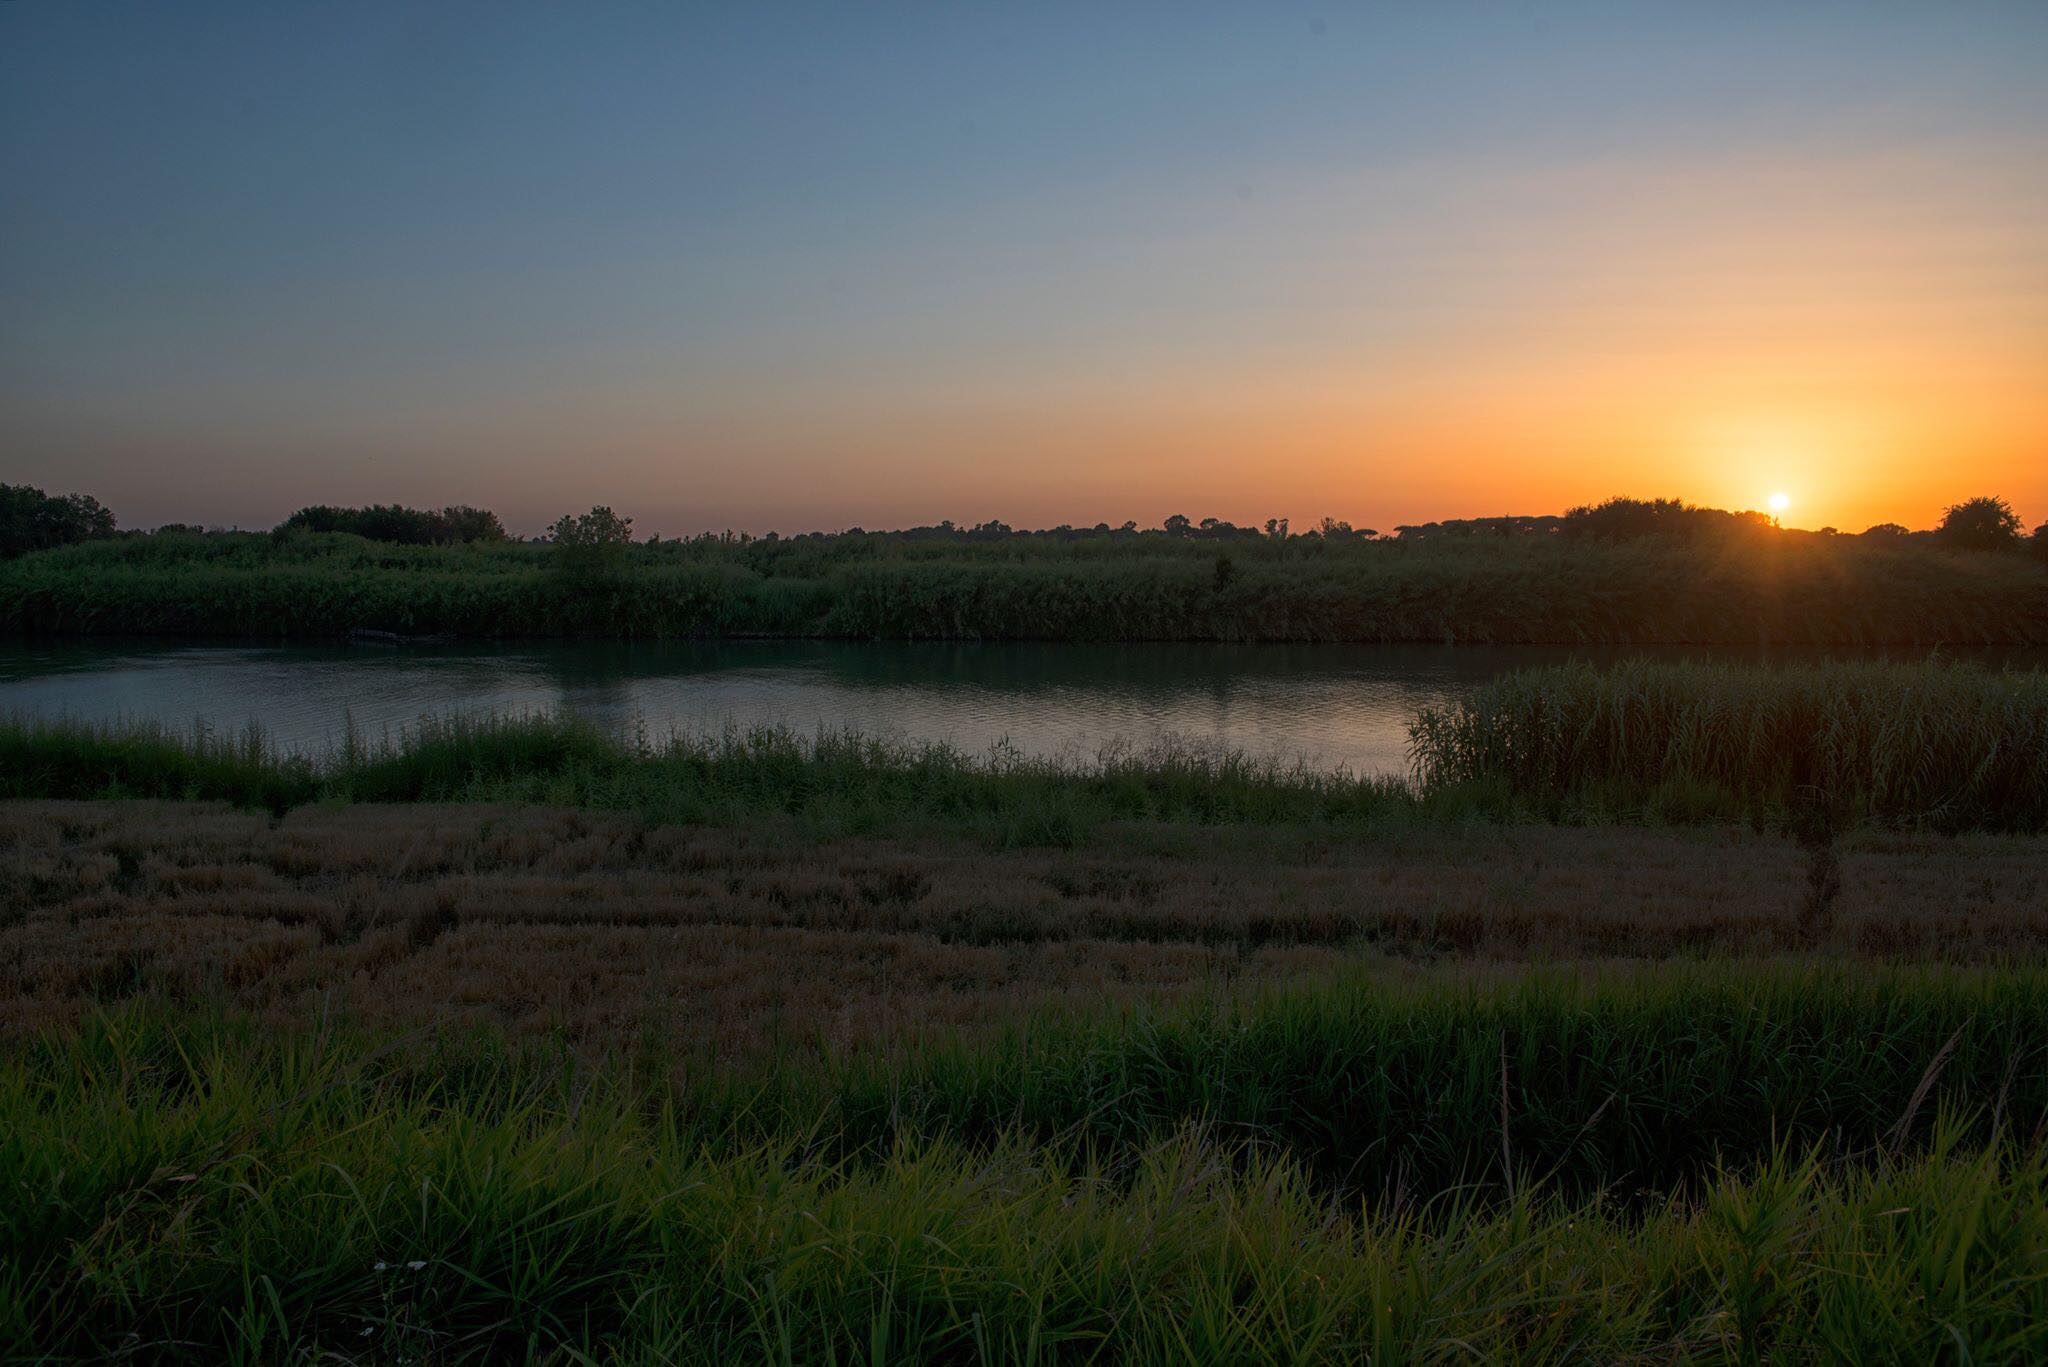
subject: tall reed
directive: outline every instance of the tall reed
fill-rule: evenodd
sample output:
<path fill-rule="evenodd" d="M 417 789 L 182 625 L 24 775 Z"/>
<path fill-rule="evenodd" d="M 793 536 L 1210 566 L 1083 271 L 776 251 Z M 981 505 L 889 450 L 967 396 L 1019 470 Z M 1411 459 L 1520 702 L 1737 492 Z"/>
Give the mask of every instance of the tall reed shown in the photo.
<path fill-rule="evenodd" d="M 1770 666 L 1637 660 L 1603 668 L 1574 664 L 1516 672 L 1490 682 L 1454 704 L 1421 711 L 1410 730 L 1418 778 L 1429 788 L 1490 781 L 1551 810 L 1585 807 L 1677 810 L 1720 794 L 1735 794 L 1751 813 L 1812 814 L 1825 821 L 1862 820 L 1945 829 L 2039 830 L 2048 825 L 2048 675 L 1941 663 L 1835 662 Z"/>
<path fill-rule="evenodd" d="M 329 533 L 297 536 L 162 536 L 61 547 L 0 563 L 0 630 L 66 633 L 149 632 L 331 638 L 357 628 L 480 636 L 668 637 L 758 635 L 967 640 L 1806 644 L 1825 645 L 2048 644 L 2048 568 L 2021 554 L 1958 554 L 1929 546 L 1790 534 L 1765 538 L 1608 542 L 1578 538 L 1446 538 L 1422 542 L 1236 539 L 1226 543 L 1231 572 L 1217 573 L 1218 543 L 1150 535 L 964 543 L 849 536 L 742 543 L 710 540 L 635 546 L 617 575 L 591 586 L 552 572 L 548 548 L 521 544 L 402 548 Z"/>

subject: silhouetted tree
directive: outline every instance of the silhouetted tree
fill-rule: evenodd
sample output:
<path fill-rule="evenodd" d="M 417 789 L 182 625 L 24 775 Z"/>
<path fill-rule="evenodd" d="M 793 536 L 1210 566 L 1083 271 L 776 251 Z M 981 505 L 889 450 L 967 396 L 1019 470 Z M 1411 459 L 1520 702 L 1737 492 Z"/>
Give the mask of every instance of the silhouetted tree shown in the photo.
<path fill-rule="evenodd" d="M 1976 550 L 1993 550 L 2009 548 L 2019 543 L 2023 525 L 2018 515 L 2006 500 L 1991 496 L 1981 496 L 1963 501 L 1946 509 L 1936 533 L 1944 542 L 1958 548 Z"/>
<path fill-rule="evenodd" d="M 0 556 L 13 557 L 29 552 L 112 535 L 117 528 L 113 514 L 92 497 L 81 494 L 53 496 L 31 486 L 0 484 Z"/>
<path fill-rule="evenodd" d="M 355 508 L 315 505 L 299 509 L 275 529 L 279 535 L 295 531 L 348 533 L 393 544 L 430 545 L 504 541 L 507 535 L 496 513 L 464 505 L 452 505 L 439 510 L 417 509 L 393 504 Z"/>
<path fill-rule="evenodd" d="M 2048 564 L 2048 522 L 2044 522 L 2034 530 L 2029 539 L 2029 546 L 2036 558 Z"/>
<path fill-rule="evenodd" d="M 555 572 L 575 588 L 590 588 L 614 579 L 623 565 L 632 540 L 631 519 L 618 517 L 608 506 L 599 506 L 582 515 L 565 515 L 550 527 L 548 535 L 554 547 L 550 563 Z"/>
<path fill-rule="evenodd" d="M 1908 529 L 1899 523 L 1885 522 L 1868 527 L 1861 535 L 1866 538 L 1877 539 L 1897 539 L 1910 535 Z"/>
<path fill-rule="evenodd" d="M 1560 526 L 1564 534 L 1612 540 L 1651 537 L 1683 538 L 1718 533 L 1773 531 L 1775 525 L 1767 515 L 1754 511 L 1735 512 L 1694 506 L 1677 499 L 1637 499 L 1617 496 L 1597 505 L 1576 507 L 1567 511 Z"/>

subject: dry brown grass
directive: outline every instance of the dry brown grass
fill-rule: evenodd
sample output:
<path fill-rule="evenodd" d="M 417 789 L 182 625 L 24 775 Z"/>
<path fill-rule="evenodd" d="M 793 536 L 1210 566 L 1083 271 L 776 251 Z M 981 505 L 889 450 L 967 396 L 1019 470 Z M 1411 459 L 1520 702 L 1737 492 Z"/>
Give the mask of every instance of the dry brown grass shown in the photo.
<path fill-rule="evenodd" d="M 613 1042 L 649 1033 L 726 1055 L 818 1040 L 867 1043 L 1001 1022 L 1049 1004 L 1170 996 L 1228 981 L 1316 978 L 1367 962 L 1396 973 L 1416 964 L 1798 952 L 1963 959 L 2037 955 L 2048 948 L 2048 839 L 1861 836 L 1839 847 L 1839 893 L 1814 906 L 1811 852 L 1777 837 L 1730 831 L 1531 827 L 1404 831 L 1370 842 L 1170 854 L 1113 850 L 993 852 L 966 843 L 871 840 L 817 843 L 783 831 L 650 826 L 631 817 L 529 807 L 419 806 L 300 809 L 281 819 L 209 804 L 0 803 L 0 1024 L 19 1028 L 141 993 L 300 1018 L 323 1004 L 398 1028 L 477 1022 Z"/>

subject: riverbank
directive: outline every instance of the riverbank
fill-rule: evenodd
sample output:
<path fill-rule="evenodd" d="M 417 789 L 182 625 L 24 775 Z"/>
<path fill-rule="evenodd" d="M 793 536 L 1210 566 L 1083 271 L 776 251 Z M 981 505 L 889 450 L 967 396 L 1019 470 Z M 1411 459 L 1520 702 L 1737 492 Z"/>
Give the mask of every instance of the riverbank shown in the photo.
<path fill-rule="evenodd" d="M 714 539 L 632 545 L 598 578 L 561 573 L 549 547 L 516 543 L 402 547 L 342 534 L 164 534 L 59 547 L 0 563 L 0 632 L 141 633 L 340 640 L 359 630 L 409 636 L 659 638 L 766 636 L 904 640 L 1209 641 L 1902 646 L 2048 644 L 2048 566 L 2020 553 L 1957 552 L 1919 542 L 1769 531 L 1736 536 L 1615 541 L 1549 536 L 1431 538 L 1418 541 L 1242 537 L 1225 540 L 1113 533 L 977 542 L 847 534 L 745 542 Z"/>
<path fill-rule="evenodd" d="M 1767 666 L 1633 660 L 1601 669 L 1574 664 L 1513 672 L 1414 716 L 1409 774 L 1361 774 L 1169 741 L 1146 748 L 1110 746 L 1092 757 L 1037 757 L 1002 747 L 977 756 L 943 744 L 884 740 L 849 732 L 800 735 L 776 728 L 628 737 L 562 716 L 428 719 L 399 736 L 369 741 L 351 732 L 325 755 L 280 752 L 256 729 L 230 736 L 17 719 L 0 721 L 0 799 L 178 798 L 221 801 L 284 812 L 313 802 L 525 802 L 632 812 L 653 823 L 738 825 L 783 820 L 822 836 L 890 831 L 966 835 L 994 845 L 1072 845 L 1125 839 L 1131 825 L 1178 831 L 1189 846 L 1213 839 L 1217 829 L 1278 831 L 1294 841 L 1353 836 L 1391 826 L 1523 821 L 1757 825 L 1820 839 L 1855 828 L 2036 833 L 2048 828 L 2048 674 L 1941 663 L 1840 662 Z"/>
<path fill-rule="evenodd" d="M 1181 746 L 1067 761 L 766 730 L 648 742 L 551 717 L 435 722 L 397 739 L 296 756 L 245 736 L 0 723 L 0 1012 L 0 1167 L 21 1199 L 0 1204 L 0 1357 L 814 1360 L 1511 1358 L 1519 1360 L 2031 1359 L 2048 1353 L 2048 727 L 2043 675 L 1936 664 L 1635 664 L 1522 671 L 1416 717 L 1413 772 L 1374 778 Z"/>

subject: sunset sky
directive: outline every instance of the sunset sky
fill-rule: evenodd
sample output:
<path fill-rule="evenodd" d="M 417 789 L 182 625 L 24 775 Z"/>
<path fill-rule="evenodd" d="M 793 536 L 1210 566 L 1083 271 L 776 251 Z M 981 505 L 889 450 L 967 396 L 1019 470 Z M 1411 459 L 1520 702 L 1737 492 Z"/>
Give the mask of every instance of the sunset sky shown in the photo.
<path fill-rule="evenodd" d="M 1621 492 L 1748 508 L 1785 492 L 1788 525 L 1931 524 L 1945 502 L 1997 492 L 2034 524 L 2048 518 L 2048 3 L 1191 5 L 192 4 L 25 0 L 0 7 L 0 479 L 95 493 L 130 526 L 179 521 L 268 526 L 305 502 L 483 503 L 526 532 L 564 511 L 607 502 L 651 532 L 879 527 L 997 517 L 1016 525 L 1333 515 L 1364 526 L 1561 508 Z"/>

